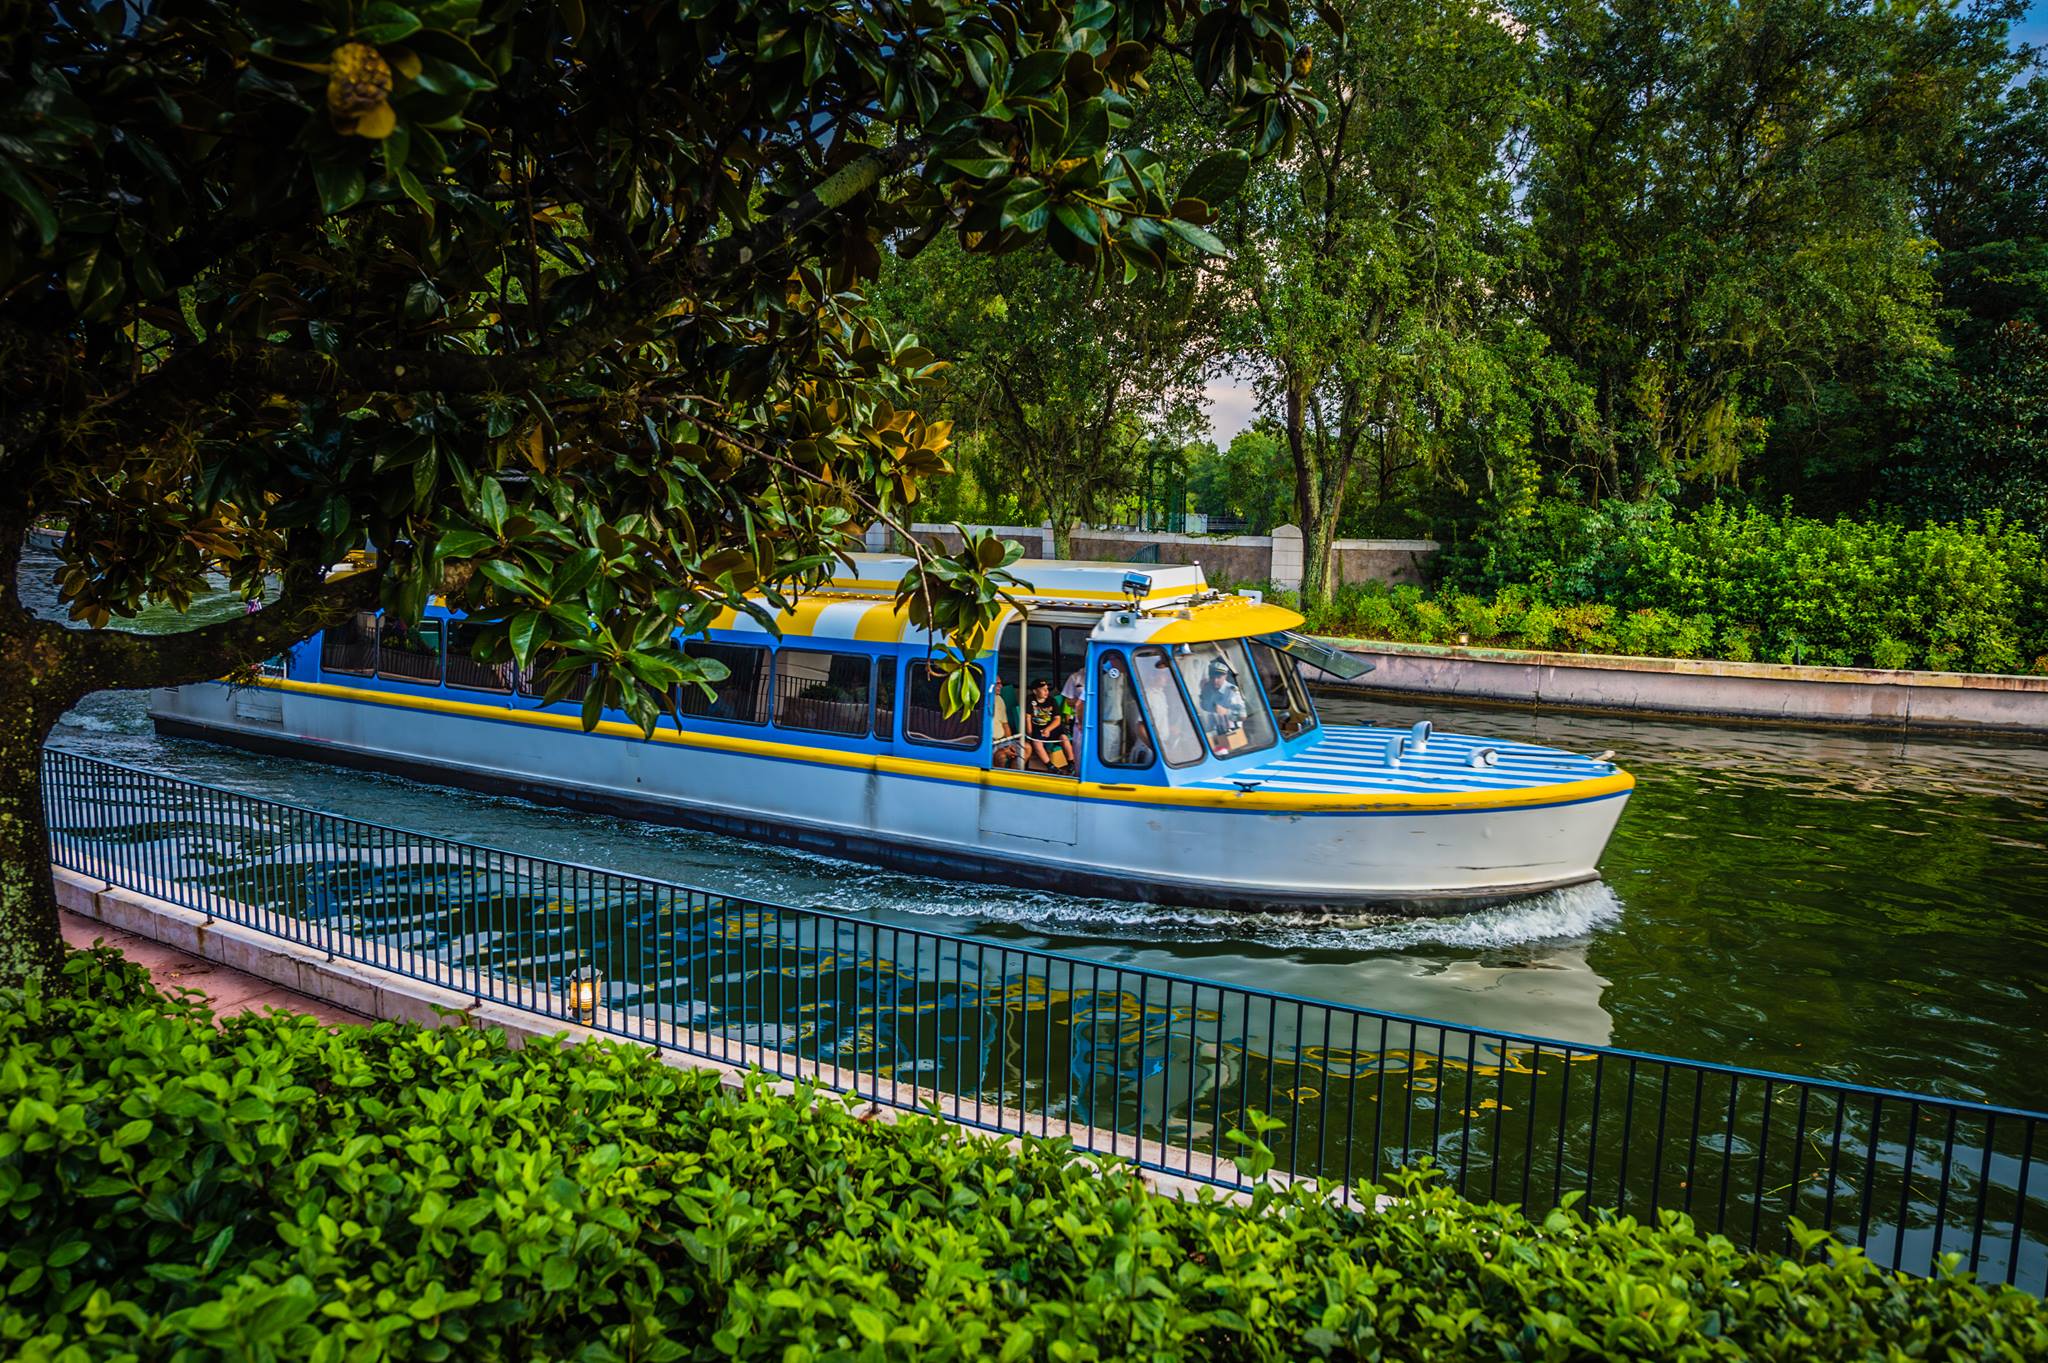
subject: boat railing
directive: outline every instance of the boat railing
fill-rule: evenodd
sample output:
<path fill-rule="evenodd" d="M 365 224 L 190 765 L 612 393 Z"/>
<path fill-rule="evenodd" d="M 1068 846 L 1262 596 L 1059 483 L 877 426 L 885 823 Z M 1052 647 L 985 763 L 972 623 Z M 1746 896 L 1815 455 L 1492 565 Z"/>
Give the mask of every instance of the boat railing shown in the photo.
<path fill-rule="evenodd" d="M 1166 1173 L 1235 1189 L 1253 1181 L 1257 1164 L 1236 1159 L 1255 1135 L 1276 1159 L 1268 1178 L 1314 1179 L 1349 1190 L 1425 1164 L 1469 1198 L 1518 1203 L 1539 1218 L 1562 1203 L 1646 1219 L 1675 1214 L 1762 1251 L 1800 1252 L 1793 1222 L 1831 1230 L 1883 1267 L 1927 1274 L 1949 1261 L 1988 1280 L 2048 1293 L 2048 1182 L 2037 1168 L 2046 1113 L 1496 1030 L 1288 995 L 822 909 L 791 907 L 413 832 L 53 750 L 42 770 L 55 865 L 273 937 L 538 1016 L 854 1094 L 879 1106 L 924 1109 L 989 1132 L 1050 1135 Z"/>

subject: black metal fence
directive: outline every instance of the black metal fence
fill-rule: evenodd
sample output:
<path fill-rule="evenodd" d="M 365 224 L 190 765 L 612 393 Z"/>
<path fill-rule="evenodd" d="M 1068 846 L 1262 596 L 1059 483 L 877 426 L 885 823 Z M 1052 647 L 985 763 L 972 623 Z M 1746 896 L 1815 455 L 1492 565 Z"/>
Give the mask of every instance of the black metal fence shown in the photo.
<path fill-rule="evenodd" d="M 494 1002 L 724 1062 L 822 1082 L 890 1106 L 926 1108 L 984 1130 L 1061 1136 L 1161 1171 L 1226 1185 L 1244 1182 L 1230 1137 L 1263 1111 L 1281 1123 L 1263 1136 L 1284 1175 L 1355 1184 L 1428 1159 L 1465 1195 L 1519 1203 L 1538 1215 L 1568 1198 L 1638 1216 L 1680 1211 L 1746 1245 L 1790 1251 L 1792 1219 L 1832 1230 L 1886 1266 L 1926 1273 L 1948 1254 L 1984 1278 L 2048 1293 L 2048 1188 L 2035 1169 L 2045 1114 L 1454 1025 L 750 900 L 408 832 L 54 751 L 45 756 L 45 793 L 56 864 L 267 934 Z"/>

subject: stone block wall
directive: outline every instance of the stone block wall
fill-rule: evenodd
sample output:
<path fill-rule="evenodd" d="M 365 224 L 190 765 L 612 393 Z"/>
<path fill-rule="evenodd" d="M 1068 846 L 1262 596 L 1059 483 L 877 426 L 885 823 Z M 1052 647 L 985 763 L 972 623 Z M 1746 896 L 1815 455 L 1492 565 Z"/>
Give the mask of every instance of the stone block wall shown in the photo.
<path fill-rule="evenodd" d="M 1199 563 L 1211 580 L 1242 584 L 1266 583 L 1281 589 L 1297 589 L 1302 581 L 1303 538 L 1299 528 L 1284 524 L 1267 536 L 1208 536 L 1079 527 L 1069 536 L 1076 559 L 1132 563 L 1142 554 L 1146 561 L 1179 564 Z M 1337 582 L 1428 585 L 1430 560 L 1439 548 L 1436 542 L 1424 539 L 1342 540 L 1335 545 Z M 1027 558 L 1052 558 L 1052 535 L 1049 525 L 981 527 L 1024 544 Z M 951 552 L 960 548 L 961 536 L 949 525 L 918 523 L 911 528 L 922 543 Z M 873 527 L 865 540 L 870 551 L 887 552 L 894 547 L 887 527 Z"/>

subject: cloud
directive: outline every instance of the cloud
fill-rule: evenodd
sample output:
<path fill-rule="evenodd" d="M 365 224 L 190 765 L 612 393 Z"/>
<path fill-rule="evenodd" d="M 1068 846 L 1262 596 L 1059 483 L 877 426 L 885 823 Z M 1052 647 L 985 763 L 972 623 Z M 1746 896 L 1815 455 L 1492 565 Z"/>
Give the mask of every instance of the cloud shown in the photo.
<path fill-rule="evenodd" d="M 1219 447 L 1227 446 L 1238 433 L 1248 428 L 1258 416 L 1256 393 L 1250 385 L 1226 376 L 1209 381 L 1204 388 L 1204 405 L 1212 425 L 1212 437 Z"/>

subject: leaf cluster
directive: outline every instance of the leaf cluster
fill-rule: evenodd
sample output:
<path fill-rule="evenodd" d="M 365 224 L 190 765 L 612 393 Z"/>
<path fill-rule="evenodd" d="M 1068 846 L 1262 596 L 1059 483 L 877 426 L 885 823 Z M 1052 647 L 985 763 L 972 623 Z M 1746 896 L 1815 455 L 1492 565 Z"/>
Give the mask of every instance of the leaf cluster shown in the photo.
<path fill-rule="evenodd" d="M 879 1360 L 1462 1359 L 1826 1360 L 1889 1357 L 2027 1358 L 2048 1350 L 2048 1312 L 2037 1299 L 1951 1275 L 1920 1281 L 1885 1272 L 1821 1233 L 1799 1229 L 1800 1259 L 1752 1256 L 1667 1210 L 1655 1224 L 1564 1209 L 1533 1223 L 1511 1207 L 1465 1204 L 1425 1170 L 1361 1192 L 1356 1211 L 1307 1188 L 1262 1188 L 1246 1203 L 1152 1194 L 1128 1167 L 1076 1159 L 1060 1142 L 997 1143 L 918 1116 L 887 1124 L 827 1095 L 751 1084 L 739 1093 L 620 1045 L 508 1047 L 496 1033 L 393 1025 L 332 1029 L 287 1014 L 214 1020 L 201 1006 L 164 997 L 110 952 L 73 958 L 69 994 L 11 993 L 0 1010 L 0 1210 L 9 1276 L 0 1305 L 0 1340 L 22 1360 L 468 1358 Z M 1271 1160 L 1254 1131 L 1242 1133 L 1247 1171 Z"/>
<path fill-rule="evenodd" d="M 882 240 L 953 233 L 968 250 L 1000 254 L 1038 247 L 1129 276 L 1219 249 L 1201 225 L 1233 174 L 1230 156 L 1175 185 L 1161 159 L 1119 130 L 1161 47 L 1199 46 L 1208 89 L 1253 140 L 1315 113 L 1294 86 L 1289 8 L 1278 0 L 1035 0 L 1015 4 L 701 0 L 594 5 L 575 0 L 213 0 L 145 7 L 49 0 L 0 41 L 0 360 L 0 467 L 22 499 L 0 528 L 40 515 L 66 524 L 62 591 L 74 617 L 99 627 L 157 600 L 188 600 L 215 573 L 252 595 L 281 577 L 295 602 L 346 552 L 374 549 L 388 610 L 415 616 L 437 592 L 489 623 L 486 640 L 558 675 L 598 667 L 603 698 L 651 724 L 656 687 L 687 674 L 659 625 L 760 598 L 769 610 L 822 580 L 868 525 L 896 519 L 948 464 L 949 427 L 917 410 L 939 358 L 863 315 L 855 288 L 878 268 Z M 982 595 L 974 562 L 926 586 Z"/>

